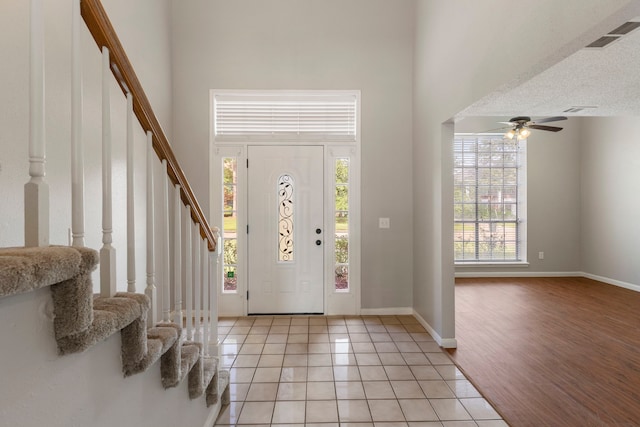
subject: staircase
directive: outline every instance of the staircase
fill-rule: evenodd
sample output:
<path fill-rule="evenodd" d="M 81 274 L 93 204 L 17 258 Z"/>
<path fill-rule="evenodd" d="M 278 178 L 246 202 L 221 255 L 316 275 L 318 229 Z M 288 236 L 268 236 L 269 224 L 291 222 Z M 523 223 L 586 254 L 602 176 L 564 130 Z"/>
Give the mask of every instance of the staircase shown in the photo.
<path fill-rule="evenodd" d="M 64 189 L 49 187 L 45 174 L 44 80 L 44 0 L 30 0 L 30 103 L 29 180 L 24 189 L 25 247 L 0 248 L 0 359 L 2 386 L 0 390 L 0 426 L 26 426 L 195 426 L 212 426 L 221 406 L 229 400 L 229 372 L 218 368 L 217 307 L 218 266 L 221 246 L 216 228 L 210 226 L 182 170 L 100 1 L 96 0 L 72 0 L 72 28 L 71 143 L 71 185 L 68 190 L 71 207 L 69 246 L 49 245 L 49 225 L 64 223 L 64 219 L 50 217 L 50 195 L 67 197 Z M 102 60 L 102 143 L 101 147 L 102 209 L 101 218 L 87 218 L 86 192 L 99 193 L 96 189 L 85 190 L 85 170 L 82 134 L 82 80 L 79 52 L 82 20 L 99 49 Z M 111 129 L 121 124 L 111 122 L 110 84 L 115 80 L 126 98 L 126 125 L 127 177 L 125 190 L 113 186 L 113 163 Z M 113 220 L 113 201 L 118 192 L 126 194 L 126 248 L 116 248 L 113 235 L 119 223 Z M 146 288 L 136 289 L 136 254 L 140 255 L 140 238 L 136 238 L 136 211 L 146 215 L 146 233 L 138 231 L 146 258 Z M 85 232 L 85 222 L 102 223 L 102 248 L 86 248 L 91 232 Z M 134 159 L 136 126 L 146 136 L 146 159 Z M 116 250 L 126 250 L 126 280 L 117 277 Z M 146 169 L 146 191 L 141 196 L 134 182 L 134 170 Z M 0 223 L 6 221 L 1 212 L 11 208 L 5 204 L 0 211 Z M 59 150 L 54 140 L 49 149 Z"/>
<path fill-rule="evenodd" d="M 53 304 L 53 323 L 59 355 L 83 352 L 117 333 L 121 333 L 121 350 L 122 370 L 125 377 L 144 372 L 160 359 L 161 384 L 166 388 L 176 387 L 188 376 L 189 399 L 195 399 L 205 395 L 207 407 L 216 404 L 221 394 L 223 404 L 228 403 L 228 371 L 218 371 L 218 358 L 204 356 L 201 342 L 186 341 L 181 327 L 174 323 L 160 323 L 151 328 L 147 328 L 147 318 L 150 302 L 146 295 L 126 292 L 117 293 L 111 298 L 93 296 L 90 274 L 98 265 L 98 255 L 96 251 L 86 248 L 62 247 L 44 247 L 40 248 L 0 248 L 0 298 L 50 287 Z"/>

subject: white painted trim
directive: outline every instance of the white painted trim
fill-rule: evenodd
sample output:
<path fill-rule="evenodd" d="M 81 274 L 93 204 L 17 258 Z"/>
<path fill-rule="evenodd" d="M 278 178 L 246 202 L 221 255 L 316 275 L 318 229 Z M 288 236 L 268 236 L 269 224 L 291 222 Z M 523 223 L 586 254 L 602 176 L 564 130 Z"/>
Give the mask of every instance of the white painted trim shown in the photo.
<path fill-rule="evenodd" d="M 415 312 L 412 307 L 391 307 L 387 308 L 360 308 L 360 314 L 364 316 L 369 315 L 411 315 Z"/>
<path fill-rule="evenodd" d="M 207 418 L 204 423 L 203 427 L 210 427 L 214 425 L 217 418 L 221 410 L 221 394 L 219 394 L 218 402 L 212 407 Z"/>
<path fill-rule="evenodd" d="M 522 268 L 531 266 L 528 262 L 503 262 L 499 263 L 495 262 L 486 262 L 488 263 L 480 262 L 455 262 L 455 268 Z"/>
<path fill-rule="evenodd" d="M 441 347 L 446 348 L 457 348 L 457 340 L 454 338 L 442 338 L 435 330 L 419 313 L 412 309 L 412 314 L 434 339 Z"/>
<path fill-rule="evenodd" d="M 640 285 L 638 285 L 609 278 L 588 273 L 582 271 L 581 275 L 586 278 L 594 280 L 619 287 L 635 291 L 640 293 Z"/>
<path fill-rule="evenodd" d="M 497 272 L 455 272 L 455 278 L 488 278 L 492 277 L 505 278 L 512 277 L 516 278 L 525 277 L 583 277 L 585 273 L 579 272 L 534 272 L 528 271 L 524 272 L 514 271 L 505 271 Z"/>

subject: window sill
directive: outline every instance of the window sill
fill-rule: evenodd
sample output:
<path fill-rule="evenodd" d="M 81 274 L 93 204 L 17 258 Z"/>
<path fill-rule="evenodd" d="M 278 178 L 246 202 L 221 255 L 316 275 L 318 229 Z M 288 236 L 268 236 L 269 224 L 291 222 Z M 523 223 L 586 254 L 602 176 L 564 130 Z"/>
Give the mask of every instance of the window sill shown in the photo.
<path fill-rule="evenodd" d="M 488 262 L 474 262 L 454 263 L 456 268 L 476 268 L 480 267 L 495 268 L 504 268 L 502 267 L 511 268 L 528 267 L 530 263 L 522 261 L 520 262 L 498 262 L 500 263 L 492 262 L 494 263 Z"/>

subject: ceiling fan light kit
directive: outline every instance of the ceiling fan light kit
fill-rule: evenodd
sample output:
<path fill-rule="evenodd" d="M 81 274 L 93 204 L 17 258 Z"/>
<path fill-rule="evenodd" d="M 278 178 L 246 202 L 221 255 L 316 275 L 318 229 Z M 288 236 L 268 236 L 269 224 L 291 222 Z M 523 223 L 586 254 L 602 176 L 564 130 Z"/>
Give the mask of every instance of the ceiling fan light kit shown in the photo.
<path fill-rule="evenodd" d="M 559 116 L 544 118 L 534 122 L 530 117 L 524 116 L 519 116 L 511 119 L 507 122 L 500 122 L 508 125 L 512 128 L 507 131 L 504 136 L 505 138 L 512 139 L 516 136 L 518 140 L 526 139 L 531 133 L 531 129 L 541 130 L 555 132 L 562 130 L 563 128 L 554 126 L 540 125 L 540 123 L 545 123 L 557 121 L 567 120 L 567 117 Z"/>

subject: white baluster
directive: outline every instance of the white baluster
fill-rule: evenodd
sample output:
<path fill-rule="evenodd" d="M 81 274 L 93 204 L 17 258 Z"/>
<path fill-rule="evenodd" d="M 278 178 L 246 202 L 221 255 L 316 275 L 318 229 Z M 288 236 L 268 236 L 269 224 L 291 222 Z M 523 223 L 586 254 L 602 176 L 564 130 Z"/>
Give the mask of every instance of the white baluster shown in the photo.
<path fill-rule="evenodd" d="M 84 236 L 85 232 L 84 227 L 84 168 L 82 134 L 82 82 L 81 59 L 81 27 L 80 0 L 73 0 L 72 15 L 72 39 L 71 100 L 72 119 L 71 130 L 71 168 L 72 190 L 72 246 L 85 246 Z"/>
<path fill-rule="evenodd" d="M 193 223 L 192 229 L 193 234 L 192 238 L 193 252 L 193 282 L 194 304 L 194 326 L 195 332 L 194 336 L 196 341 L 201 342 L 202 335 L 201 334 L 201 314 L 200 309 L 201 305 L 200 292 L 201 287 L 200 270 L 200 243 L 199 223 Z"/>
<path fill-rule="evenodd" d="M 133 125 L 134 121 L 133 102 L 132 93 L 127 93 L 127 135 L 126 139 L 127 143 L 127 291 L 136 293 L 136 279 L 135 244 L 135 219 L 134 202 L 135 198 L 134 191 L 134 140 Z"/>
<path fill-rule="evenodd" d="M 210 280 L 210 294 L 209 292 L 210 302 L 209 306 L 210 314 L 210 329 L 209 346 L 211 349 L 210 354 L 218 355 L 218 305 L 218 298 L 220 274 L 218 270 L 219 268 L 219 261 L 222 250 L 223 243 L 220 236 L 219 228 L 215 227 L 213 230 L 216 243 L 216 252 L 209 252 Z"/>
<path fill-rule="evenodd" d="M 181 212 L 182 208 L 181 199 L 181 186 L 177 184 L 175 188 L 174 209 L 174 291 L 174 297 L 175 301 L 174 308 L 174 322 L 182 327 L 183 320 L 182 303 L 182 271 L 181 267 L 182 261 L 182 240 L 181 233 L 182 221 Z"/>
<path fill-rule="evenodd" d="M 145 293 L 152 303 L 148 312 L 147 325 L 152 328 L 157 322 L 157 293 L 155 283 L 155 264 L 154 237 L 155 231 L 154 220 L 154 179 L 153 164 L 154 154 L 152 138 L 152 133 L 148 130 L 147 135 L 147 184 L 146 188 L 147 194 L 146 208 L 147 212 L 146 236 L 146 258 L 147 276 Z"/>
<path fill-rule="evenodd" d="M 187 206 L 187 213 L 185 217 L 185 278 L 186 321 L 187 337 L 190 341 L 193 337 L 193 294 L 192 267 L 193 263 L 192 252 L 192 243 L 191 238 L 192 234 L 191 227 L 192 222 L 191 215 L 191 206 Z"/>
<path fill-rule="evenodd" d="M 102 51 L 102 161 L 102 211 L 103 245 L 100 251 L 100 278 L 101 296 L 106 297 L 112 297 L 116 292 L 116 252 L 112 245 L 112 170 L 111 137 L 110 92 L 110 69 L 109 50 L 103 46 Z"/>
<path fill-rule="evenodd" d="M 201 240 L 201 261 L 202 275 L 201 279 L 202 285 L 202 304 L 203 308 L 202 312 L 203 324 L 203 351 L 205 356 L 209 356 L 209 351 L 208 347 L 209 343 L 209 273 L 208 250 L 207 238 L 206 239 Z"/>
<path fill-rule="evenodd" d="M 25 246 L 49 246 L 49 191 L 48 184 L 44 181 L 46 152 L 45 141 L 45 90 L 44 67 L 44 16 L 42 0 L 32 0 L 30 14 L 30 114 L 29 155 L 29 170 L 30 180 L 24 186 L 25 210 Z"/>
<path fill-rule="evenodd" d="M 163 189 L 162 194 L 163 227 L 162 233 L 164 238 L 163 241 L 163 284 L 162 288 L 163 292 L 162 307 L 162 321 L 167 323 L 171 321 L 170 308 L 170 281 L 170 249 L 169 198 L 169 180 L 166 159 L 162 159 L 162 173 Z"/>

